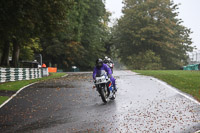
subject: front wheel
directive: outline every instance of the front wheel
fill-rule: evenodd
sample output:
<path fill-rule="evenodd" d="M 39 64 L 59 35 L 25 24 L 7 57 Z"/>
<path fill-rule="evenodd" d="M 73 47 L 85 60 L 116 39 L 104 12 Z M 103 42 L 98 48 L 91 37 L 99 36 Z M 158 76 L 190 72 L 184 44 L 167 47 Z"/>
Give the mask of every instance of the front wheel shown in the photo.
<path fill-rule="evenodd" d="M 101 88 L 99 91 L 101 97 L 103 102 L 106 103 L 107 103 L 107 95 L 105 89 Z"/>

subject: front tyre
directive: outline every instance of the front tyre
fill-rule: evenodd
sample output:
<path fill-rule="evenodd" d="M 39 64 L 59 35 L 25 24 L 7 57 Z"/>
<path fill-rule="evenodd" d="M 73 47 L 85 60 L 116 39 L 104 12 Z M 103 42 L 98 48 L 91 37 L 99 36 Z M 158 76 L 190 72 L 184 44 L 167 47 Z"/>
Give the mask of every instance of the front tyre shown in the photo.
<path fill-rule="evenodd" d="M 107 95 L 105 91 L 105 89 L 101 88 L 99 91 L 101 97 L 103 102 L 106 103 L 107 103 L 107 96 L 105 95 Z"/>

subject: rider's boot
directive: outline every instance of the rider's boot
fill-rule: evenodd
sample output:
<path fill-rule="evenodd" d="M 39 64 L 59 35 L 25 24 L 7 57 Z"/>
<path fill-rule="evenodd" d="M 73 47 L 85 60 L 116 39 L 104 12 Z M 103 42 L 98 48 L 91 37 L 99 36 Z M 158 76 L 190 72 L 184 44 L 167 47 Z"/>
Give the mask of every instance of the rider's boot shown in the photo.
<path fill-rule="evenodd" d="M 117 92 L 117 89 L 116 85 L 113 85 L 115 92 Z"/>

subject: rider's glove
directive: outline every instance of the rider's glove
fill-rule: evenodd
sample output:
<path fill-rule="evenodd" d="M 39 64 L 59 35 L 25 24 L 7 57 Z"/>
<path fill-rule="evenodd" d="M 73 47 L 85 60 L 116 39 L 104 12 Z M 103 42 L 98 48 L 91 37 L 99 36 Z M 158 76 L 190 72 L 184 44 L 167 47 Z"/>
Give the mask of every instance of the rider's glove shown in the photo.
<path fill-rule="evenodd" d="M 108 78 L 111 78 L 112 75 L 110 74 L 109 73 Z"/>

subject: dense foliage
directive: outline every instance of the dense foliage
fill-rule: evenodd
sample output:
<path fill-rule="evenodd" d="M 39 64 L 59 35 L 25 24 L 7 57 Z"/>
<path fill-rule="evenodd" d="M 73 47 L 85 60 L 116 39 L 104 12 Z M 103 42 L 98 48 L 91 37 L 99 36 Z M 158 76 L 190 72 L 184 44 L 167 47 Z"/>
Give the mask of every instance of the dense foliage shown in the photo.
<path fill-rule="evenodd" d="M 66 17 L 65 18 L 66 11 L 67 13 L 68 2 L 63 0 L 62 1 L 50 0 L 42 0 L 44 1 L 36 0 L 2 0 L 0 6 L 0 28 L 1 44 L 0 42 L 2 56 L 1 65 L 5 66 L 9 66 L 9 56 L 12 56 L 12 66 L 17 67 L 20 54 L 20 49 L 26 48 L 23 46 L 27 46 L 31 47 L 33 41 L 31 40 L 39 38 L 48 33 L 52 34 L 58 29 L 62 27 L 61 24 L 63 24 Z"/>
<path fill-rule="evenodd" d="M 73 65 L 79 66 L 83 69 L 88 69 L 94 66 L 94 63 L 97 57 L 105 54 L 106 50 L 105 44 L 107 37 L 108 32 L 107 25 L 109 14 L 110 13 L 106 12 L 104 2 L 101 0 L 89 1 L 91 0 L 41 0 L 16 0 L 12 1 L 2 0 L 0 6 L 1 17 L 0 24 L 0 31 L 1 37 L 0 48 L 1 66 L 8 66 L 19 67 L 19 60 L 33 60 L 35 54 L 43 53 L 43 60 L 47 65 L 51 64 L 54 66 L 58 66 L 59 68 L 68 69 Z M 12 55 L 12 61 L 10 65 L 9 59 Z"/>
<path fill-rule="evenodd" d="M 116 51 L 118 51 L 118 56 L 129 68 L 138 69 L 178 69 L 182 66 L 187 62 L 187 52 L 192 50 L 191 43 L 192 43 L 189 34 L 192 32 L 181 24 L 181 20 L 177 18 L 177 5 L 173 4 L 172 0 L 124 0 L 124 6 L 122 11 L 124 15 L 118 20 L 118 24 L 115 26 L 113 35 L 114 35 L 113 41 L 115 45 Z"/>
<path fill-rule="evenodd" d="M 65 70 L 69 70 L 73 65 L 77 66 L 82 70 L 90 70 L 94 65 L 95 61 L 98 57 L 102 57 L 106 55 L 111 55 L 116 57 L 127 66 L 132 69 L 178 69 L 187 62 L 187 52 L 192 51 L 190 35 L 191 31 L 182 25 L 182 21 L 177 18 L 177 6 L 171 0 L 124 0 L 123 15 L 111 29 L 108 26 L 110 13 L 105 10 L 105 0 L 19 0 L 1 0 L 0 5 L 0 65 L 6 67 L 19 67 L 20 61 L 31 61 L 35 59 L 36 55 L 42 54 L 44 63 L 48 66 L 56 66 Z M 12 57 L 12 61 L 9 61 L 9 57 Z"/>

